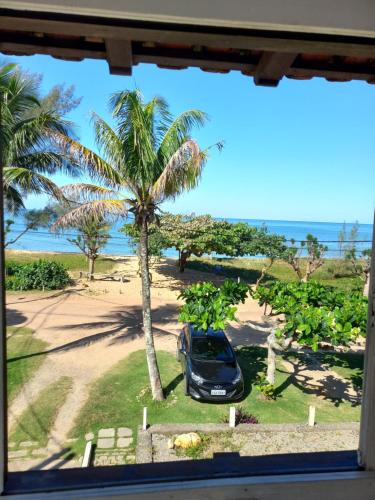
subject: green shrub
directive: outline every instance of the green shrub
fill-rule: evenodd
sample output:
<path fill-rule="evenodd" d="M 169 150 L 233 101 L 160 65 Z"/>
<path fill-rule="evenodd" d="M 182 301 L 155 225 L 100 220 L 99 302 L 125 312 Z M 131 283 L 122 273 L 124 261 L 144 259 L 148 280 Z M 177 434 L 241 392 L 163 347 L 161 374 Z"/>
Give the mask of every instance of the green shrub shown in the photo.
<path fill-rule="evenodd" d="M 207 331 L 211 328 L 215 330 L 224 330 L 227 321 L 235 320 L 236 304 L 245 301 L 249 291 L 248 285 L 231 280 L 226 280 L 219 288 L 212 283 L 208 282 L 194 284 L 188 287 L 181 292 L 178 298 L 185 300 L 185 304 L 181 308 L 179 316 L 179 321 L 189 323 L 199 330 Z"/>
<path fill-rule="evenodd" d="M 345 293 L 315 281 L 304 283 L 293 283 L 277 282 L 268 287 L 259 287 L 250 294 L 262 305 L 271 306 L 271 313 L 285 314 L 285 325 L 276 332 L 277 336 L 293 337 L 299 344 L 309 346 L 314 350 L 318 349 L 320 342 L 328 342 L 333 345 L 345 345 L 354 340 L 360 335 L 365 335 L 367 320 L 367 298 L 359 292 Z"/>
<path fill-rule="evenodd" d="M 6 280 L 6 288 L 12 290 L 50 290 L 61 289 L 70 284 L 70 277 L 65 267 L 61 264 L 57 262 L 44 260 L 40 260 L 26 264 L 13 264 L 10 266 L 11 272 Z"/>
<path fill-rule="evenodd" d="M 274 385 L 269 383 L 266 378 L 266 376 L 264 373 L 260 373 L 257 378 L 255 382 L 255 386 L 257 390 L 261 393 L 264 398 L 269 400 L 274 399 L 275 399 L 275 389 Z"/>

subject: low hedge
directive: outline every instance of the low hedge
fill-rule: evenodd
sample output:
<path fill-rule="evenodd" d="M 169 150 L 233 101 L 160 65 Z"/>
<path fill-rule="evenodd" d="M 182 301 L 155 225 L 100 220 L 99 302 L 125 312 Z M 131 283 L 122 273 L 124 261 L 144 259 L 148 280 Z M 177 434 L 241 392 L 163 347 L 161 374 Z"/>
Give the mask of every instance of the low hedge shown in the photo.
<path fill-rule="evenodd" d="M 23 264 L 11 262 L 6 265 L 6 271 L 7 275 L 6 282 L 6 289 L 15 291 L 38 290 L 50 290 L 63 289 L 72 282 L 65 266 L 55 261 L 39 260 L 38 261 Z"/>

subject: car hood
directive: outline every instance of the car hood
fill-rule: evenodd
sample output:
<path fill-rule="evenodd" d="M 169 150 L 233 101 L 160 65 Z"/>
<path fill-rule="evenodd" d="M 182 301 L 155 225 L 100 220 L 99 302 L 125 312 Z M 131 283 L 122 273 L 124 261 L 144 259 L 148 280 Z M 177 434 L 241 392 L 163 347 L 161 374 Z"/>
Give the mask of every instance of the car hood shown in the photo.
<path fill-rule="evenodd" d="M 196 374 L 201 376 L 205 381 L 210 382 L 227 383 L 231 383 L 235 377 L 237 373 L 237 362 L 228 363 L 222 362 L 216 362 L 198 361 L 191 359 L 191 368 Z"/>

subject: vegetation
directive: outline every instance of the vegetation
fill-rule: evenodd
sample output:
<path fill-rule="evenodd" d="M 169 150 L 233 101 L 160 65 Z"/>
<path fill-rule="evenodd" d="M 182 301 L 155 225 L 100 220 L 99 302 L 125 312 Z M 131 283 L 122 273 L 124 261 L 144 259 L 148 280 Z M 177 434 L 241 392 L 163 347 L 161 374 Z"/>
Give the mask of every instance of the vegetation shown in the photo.
<path fill-rule="evenodd" d="M 235 320 L 235 313 L 237 309 L 234 304 L 244 303 L 249 291 L 248 285 L 230 280 L 226 280 L 220 287 L 216 287 L 213 283 L 209 282 L 194 284 L 186 288 L 180 293 L 179 298 L 184 300 L 185 304 L 181 308 L 179 316 L 179 321 L 192 324 L 196 329 L 206 331 L 210 329 L 217 330 L 224 330 L 227 322 L 231 320 Z"/>
<path fill-rule="evenodd" d="M 38 369 L 44 360 L 44 356 L 29 356 L 43 351 L 47 348 L 47 343 L 33 337 L 33 330 L 25 327 L 7 327 L 7 338 L 6 342 L 7 348 L 7 383 L 8 387 L 7 391 L 8 401 L 11 402 L 16 396 L 25 382 L 29 380 Z"/>
<path fill-rule="evenodd" d="M 72 386 L 72 378 L 68 377 L 61 377 L 55 382 L 47 386 L 41 391 L 36 400 L 29 405 L 27 409 L 23 412 L 18 420 L 14 429 L 10 435 L 10 441 L 15 443 L 17 448 L 22 441 L 32 441 L 37 443 L 41 447 L 46 446 L 49 438 L 49 434 L 60 408 L 63 404 Z"/>
<path fill-rule="evenodd" d="M 89 184 L 77 184 L 65 187 L 64 193 L 68 195 L 73 194 L 82 204 L 58 220 L 54 227 L 68 227 L 88 217 L 100 218 L 110 215 L 126 217 L 129 211 L 134 215 L 134 222 L 140 232 L 139 251 L 141 266 L 143 314 L 143 327 L 146 344 L 146 352 L 153 397 L 159 401 L 164 398 L 154 346 L 151 315 L 150 282 L 148 247 L 149 224 L 158 221 L 157 212 L 161 203 L 168 199 L 173 199 L 184 191 L 194 188 L 197 184 L 207 156 L 207 150 L 202 151 L 196 142 L 189 137 L 193 127 L 203 125 L 206 118 L 204 113 L 198 110 L 190 110 L 173 119 L 164 100 L 156 97 L 149 102 L 144 102 L 139 90 L 115 93 L 110 100 L 110 106 L 116 125 L 115 129 L 94 113 L 93 120 L 97 143 L 103 158 L 65 136 L 61 138 L 61 145 L 68 154 L 76 155 L 77 161 L 84 165 L 93 178 L 100 181 L 100 186 Z"/>
<path fill-rule="evenodd" d="M 88 265 L 88 275 L 89 279 L 92 279 L 95 268 L 95 263 L 99 256 L 101 249 L 105 247 L 110 237 L 109 232 L 109 224 L 102 218 L 89 217 L 81 221 L 83 222 L 76 227 L 78 233 L 75 238 L 68 238 L 69 242 L 77 246 L 82 253 L 87 257 Z"/>
<path fill-rule="evenodd" d="M 314 281 L 306 283 L 289 283 L 277 282 L 268 287 L 259 287 L 251 292 L 252 296 L 259 301 L 259 305 L 271 306 L 271 314 L 284 314 L 285 320 L 282 327 L 269 329 L 270 333 L 268 337 L 268 358 L 267 381 L 270 385 L 274 383 L 275 364 L 275 350 L 284 350 L 288 348 L 293 340 L 303 346 L 307 346 L 316 351 L 322 343 L 328 343 L 335 346 L 340 345 L 346 345 L 356 340 L 359 335 L 365 335 L 367 319 L 367 300 L 360 292 L 348 294 L 343 293 Z"/>
<path fill-rule="evenodd" d="M 25 225 L 24 229 L 19 232 L 13 239 L 8 239 L 8 236 L 12 229 L 14 222 L 12 219 L 5 220 L 4 235 L 5 239 L 4 248 L 6 248 L 11 245 L 15 243 L 25 234 L 30 230 L 35 230 L 41 227 L 48 227 L 51 220 L 51 212 L 47 208 L 40 210 L 29 210 L 24 213 L 24 221 Z"/>
<path fill-rule="evenodd" d="M 22 74 L 13 63 L 0 68 L 0 167 L 3 173 L 5 208 L 12 213 L 18 213 L 24 206 L 24 196 L 30 193 L 37 194 L 46 193 L 58 199 L 62 199 L 62 192 L 55 183 L 50 180 L 49 176 L 57 172 L 64 172 L 70 175 L 76 175 L 80 169 L 72 156 L 61 151 L 56 140 L 57 135 L 68 139 L 72 132 L 69 122 L 64 120 L 56 104 L 58 100 L 57 96 L 46 101 L 40 101 L 38 93 L 38 81 L 26 74 Z"/>
<path fill-rule="evenodd" d="M 61 264 L 70 272 L 82 271 L 87 265 L 87 259 L 83 254 L 73 253 L 62 253 L 26 252 L 7 250 L 6 253 L 6 269 L 13 265 L 35 262 L 41 260 L 49 260 Z M 116 261 L 109 257 L 100 256 L 96 261 L 96 271 L 105 273 L 111 271 L 115 265 Z"/>
<path fill-rule="evenodd" d="M 235 410 L 235 425 L 244 424 L 258 424 L 259 422 L 258 418 L 250 413 L 245 409 L 241 406 L 238 406 Z M 225 423 L 229 423 L 229 419 L 227 415 L 223 419 L 224 424 Z"/>
<path fill-rule="evenodd" d="M 328 249 L 328 247 L 318 242 L 318 239 L 311 234 L 307 234 L 306 241 L 301 241 L 299 247 L 296 246 L 294 240 L 292 240 L 292 246 L 285 249 L 281 256 L 282 259 L 289 264 L 296 273 L 300 281 L 307 282 L 315 271 L 324 264 L 323 255 Z M 302 272 L 301 263 L 301 255 L 303 250 L 306 250 L 307 256 L 305 260 L 306 264 L 304 273 Z"/>
<path fill-rule="evenodd" d="M 7 269 L 6 288 L 12 290 L 51 290 L 62 289 L 69 285 L 71 280 L 67 271 L 63 265 L 53 261 L 40 260 L 27 264 L 8 264 Z"/>
<path fill-rule="evenodd" d="M 202 257 L 200 258 L 192 258 L 187 264 L 188 268 L 210 273 L 220 273 L 220 275 L 235 279 L 239 278 L 250 284 L 255 284 L 259 278 L 265 265 L 265 259 L 231 258 L 214 258 Z M 322 267 L 317 270 L 314 277 L 322 283 L 344 291 L 355 291 L 362 290 L 363 286 L 362 280 L 357 276 L 353 276 L 352 273 L 333 277 L 331 270 L 332 266 L 336 264 L 339 269 L 343 269 L 344 263 L 342 259 L 330 259 L 325 261 Z M 264 273 L 263 283 L 268 285 L 276 280 L 281 280 L 289 282 L 295 282 L 297 278 L 295 273 L 289 265 L 283 261 L 275 260 L 271 269 L 269 269 Z M 301 268 L 304 270 L 306 263 L 305 259 L 301 258 Z"/>
<path fill-rule="evenodd" d="M 142 408 L 148 406 L 148 419 L 150 424 L 163 423 L 201 423 L 220 422 L 229 412 L 229 408 L 233 403 L 215 405 L 194 400 L 185 396 L 180 365 L 171 354 L 161 351 L 157 353 L 161 374 L 165 385 L 165 400 L 161 402 L 152 400 L 144 351 L 138 351 L 131 354 L 108 371 L 92 385 L 88 400 L 78 417 L 75 427 L 71 433 L 71 437 L 79 438 L 78 442 L 72 445 L 81 453 L 85 443 L 83 436 L 88 432 L 95 432 L 104 427 L 122 427 L 125 421 L 128 427 L 132 428 L 135 436 L 138 426 L 142 420 Z M 291 423 L 306 422 L 309 404 L 317 406 L 317 422 L 343 422 L 359 421 L 360 406 L 355 406 L 351 401 L 343 399 L 338 402 L 326 394 L 320 395 L 318 387 L 316 391 L 310 391 L 291 374 L 286 371 L 281 357 L 277 357 L 277 368 L 275 380 L 275 390 L 277 394 L 277 402 L 259 400 L 253 385 L 258 373 L 265 370 L 267 359 L 267 349 L 253 346 L 238 349 L 236 353 L 245 381 L 245 395 L 243 400 L 234 406 L 239 406 L 246 412 L 257 416 L 261 423 Z M 345 353 L 335 353 L 335 359 L 326 358 L 325 366 L 337 365 L 347 359 Z M 346 377 L 349 383 L 353 373 L 357 376 L 357 367 L 349 365 Z M 310 356 L 321 356 L 318 352 Z M 363 355 L 357 356 L 363 360 Z"/>

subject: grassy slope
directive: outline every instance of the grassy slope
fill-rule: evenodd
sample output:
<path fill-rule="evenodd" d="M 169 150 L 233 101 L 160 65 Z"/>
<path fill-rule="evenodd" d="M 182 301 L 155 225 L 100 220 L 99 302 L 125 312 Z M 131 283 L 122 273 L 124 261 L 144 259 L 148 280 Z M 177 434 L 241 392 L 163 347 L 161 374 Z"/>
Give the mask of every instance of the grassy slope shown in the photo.
<path fill-rule="evenodd" d="M 29 263 L 41 259 L 58 262 L 62 264 L 70 271 L 87 271 L 87 263 L 86 258 L 83 254 L 73 253 L 53 253 L 33 252 L 31 253 L 8 250 L 6 253 L 6 260 L 19 263 Z M 97 259 L 95 267 L 95 272 L 110 272 L 115 265 L 115 261 L 111 258 L 102 256 Z"/>
<path fill-rule="evenodd" d="M 265 262 L 264 259 L 238 259 L 224 258 L 220 259 L 208 258 L 192 258 L 188 263 L 189 268 L 210 272 L 215 272 L 215 266 L 221 266 L 222 269 L 221 274 L 234 278 L 240 277 L 244 280 L 250 283 L 255 283 Z M 342 261 L 335 261 L 331 259 L 325 261 L 324 265 L 313 274 L 312 278 L 320 281 L 325 284 L 335 286 L 344 290 L 350 290 L 354 287 L 362 288 L 363 284 L 360 278 L 354 277 L 346 277 L 334 278 L 328 270 L 333 266 L 342 265 Z M 296 274 L 289 265 L 281 261 L 277 261 L 268 273 L 264 282 L 271 281 L 276 279 L 288 281 L 294 281 L 297 279 Z"/>
<path fill-rule="evenodd" d="M 228 413 L 230 404 L 214 404 L 199 402 L 184 396 L 180 366 L 171 354 L 164 352 L 158 352 L 159 365 L 167 399 L 163 402 L 152 402 L 148 386 L 148 376 L 144 351 L 138 351 L 131 354 L 110 370 L 92 386 L 89 399 L 81 412 L 71 435 L 80 438 L 77 444 L 78 448 L 83 446 L 83 437 L 86 432 L 95 431 L 102 427 L 115 427 L 124 426 L 131 427 L 135 432 L 142 419 L 142 406 L 148 406 L 149 423 L 200 422 L 220 422 Z M 262 423 L 306 422 L 309 403 L 318 406 L 317 417 L 318 422 L 349 421 L 357 421 L 359 417 L 360 407 L 352 407 L 347 401 L 335 406 L 334 402 L 322 399 L 307 393 L 299 386 L 291 382 L 291 378 L 280 365 L 277 374 L 276 387 L 284 386 L 284 389 L 276 401 L 262 401 L 257 398 L 258 392 L 252 386 L 257 373 L 265 369 L 266 363 L 266 349 L 254 347 L 243 348 L 238 355 L 248 390 L 245 400 L 239 404 L 249 412 L 256 415 Z"/>
<path fill-rule="evenodd" d="M 44 359 L 44 355 L 22 358 L 30 354 L 43 351 L 47 347 L 47 343 L 33 337 L 33 330 L 23 327 L 8 327 L 7 330 L 7 370 L 8 378 L 7 382 L 8 388 L 8 401 L 11 402 L 17 394 L 25 382 L 30 379 L 33 374 L 40 366 Z"/>
<path fill-rule="evenodd" d="M 20 417 L 14 430 L 10 436 L 10 441 L 16 443 L 17 447 L 21 441 L 30 441 L 37 442 L 40 447 L 46 446 L 48 441 L 49 434 L 59 409 L 64 402 L 68 393 L 72 386 L 72 379 L 69 377 L 61 377 L 58 381 L 49 385 L 42 390 L 34 403 L 30 404 Z"/>

